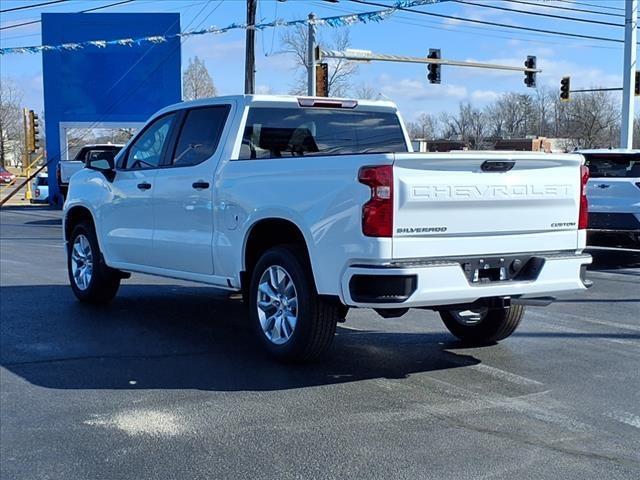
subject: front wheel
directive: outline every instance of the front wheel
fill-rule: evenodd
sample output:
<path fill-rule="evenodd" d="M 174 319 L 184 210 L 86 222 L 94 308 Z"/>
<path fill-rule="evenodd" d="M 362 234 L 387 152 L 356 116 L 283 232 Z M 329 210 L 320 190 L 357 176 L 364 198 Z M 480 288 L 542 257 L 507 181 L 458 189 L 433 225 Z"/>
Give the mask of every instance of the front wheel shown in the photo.
<path fill-rule="evenodd" d="M 121 276 L 118 271 L 110 268 L 103 261 L 93 226 L 85 221 L 75 226 L 69 239 L 67 264 L 70 283 L 75 296 L 82 302 L 96 304 L 102 304 L 110 302 L 115 296 L 119 288 Z"/>
<path fill-rule="evenodd" d="M 491 344 L 507 338 L 516 330 L 524 315 L 524 305 L 512 305 L 508 307 L 495 309 L 483 308 L 471 310 L 455 310 L 441 311 L 440 315 L 447 329 L 459 339 L 469 344 L 482 345 Z"/>
<path fill-rule="evenodd" d="M 249 293 L 250 318 L 260 342 L 269 353 L 278 360 L 287 361 L 309 361 L 321 356 L 331 345 L 340 315 L 338 303 L 320 297 L 317 293 L 308 261 L 303 251 L 295 246 L 279 246 L 266 251 L 256 264 L 251 277 Z"/>

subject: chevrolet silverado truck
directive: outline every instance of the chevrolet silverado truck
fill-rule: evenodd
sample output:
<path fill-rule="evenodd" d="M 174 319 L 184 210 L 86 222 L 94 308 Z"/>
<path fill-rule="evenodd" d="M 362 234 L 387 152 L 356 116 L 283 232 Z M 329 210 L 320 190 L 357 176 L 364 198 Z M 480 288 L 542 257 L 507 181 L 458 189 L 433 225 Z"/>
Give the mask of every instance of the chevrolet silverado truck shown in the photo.
<path fill-rule="evenodd" d="M 436 310 L 449 330 L 467 344 L 490 344 L 511 336 L 523 317 L 525 305 L 547 305 L 559 293 L 586 289 L 585 271 L 592 258 L 584 252 L 588 218 L 585 188 L 589 177 L 582 156 L 505 152 L 412 153 L 408 134 L 393 102 L 258 95 L 221 97 L 176 104 L 159 111 L 113 160 L 95 159 L 73 177 L 64 209 L 64 230 L 71 287 L 78 300 L 101 305 L 114 299 L 122 279 L 135 272 L 199 282 L 242 293 L 256 336 L 268 352 L 280 360 L 308 360 L 319 356 L 330 347 L 338 322 L 343 321 L 349 308 L 373 308 L 384 318 L 401 316 L 410 308 Z"/>

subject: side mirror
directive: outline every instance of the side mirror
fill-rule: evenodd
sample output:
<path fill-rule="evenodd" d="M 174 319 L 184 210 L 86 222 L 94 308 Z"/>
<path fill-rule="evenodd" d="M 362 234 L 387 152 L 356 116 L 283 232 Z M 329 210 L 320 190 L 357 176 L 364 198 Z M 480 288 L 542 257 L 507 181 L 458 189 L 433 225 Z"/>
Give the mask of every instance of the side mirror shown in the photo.
<path fill-rule="evenodd" d="M 115 176 L 115 167 L 113 159 L 107 158 L 102 158 L 88 157 L 86 164 L 86 168 L 98 171 L 104 174 L 105 177 L 111 182 Z"/>

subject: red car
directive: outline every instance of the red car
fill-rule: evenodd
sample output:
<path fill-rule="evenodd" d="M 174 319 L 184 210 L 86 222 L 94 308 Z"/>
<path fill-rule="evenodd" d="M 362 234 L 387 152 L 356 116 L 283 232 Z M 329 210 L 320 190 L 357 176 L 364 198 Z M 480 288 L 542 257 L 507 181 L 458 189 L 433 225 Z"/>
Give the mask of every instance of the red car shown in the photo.
<path fill-rule="evenodd" d="M 6 170 L 4 167 L 0 166 L 0 184 L 7 185 L 14 183 L 16 178 L 15 175 Z"/>

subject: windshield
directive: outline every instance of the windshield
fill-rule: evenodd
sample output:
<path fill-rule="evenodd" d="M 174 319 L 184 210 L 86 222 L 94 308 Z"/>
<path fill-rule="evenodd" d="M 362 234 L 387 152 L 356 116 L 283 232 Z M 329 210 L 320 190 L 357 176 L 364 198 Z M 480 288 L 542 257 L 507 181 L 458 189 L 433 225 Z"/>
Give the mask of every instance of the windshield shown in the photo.
<path fill-rule="evenodd" d="M 635 178 L 640 177 L 640 153 L 627 154 L 611 153 L 604 153 L 600 154 L 584 154 L 591 178 L 615 177 L 628 178 Z"/>
<path fill-rule="evenodd" d="M 250 109 L 244 135 L 239 159 L 262 159 L 286 157 L 318 155 L 336 155 L 368 153 L 407 152 L 408 148 L 398 117 L 394 112 L 385 112 L 308 108 L 274 108 L 262 107 Z"/>

